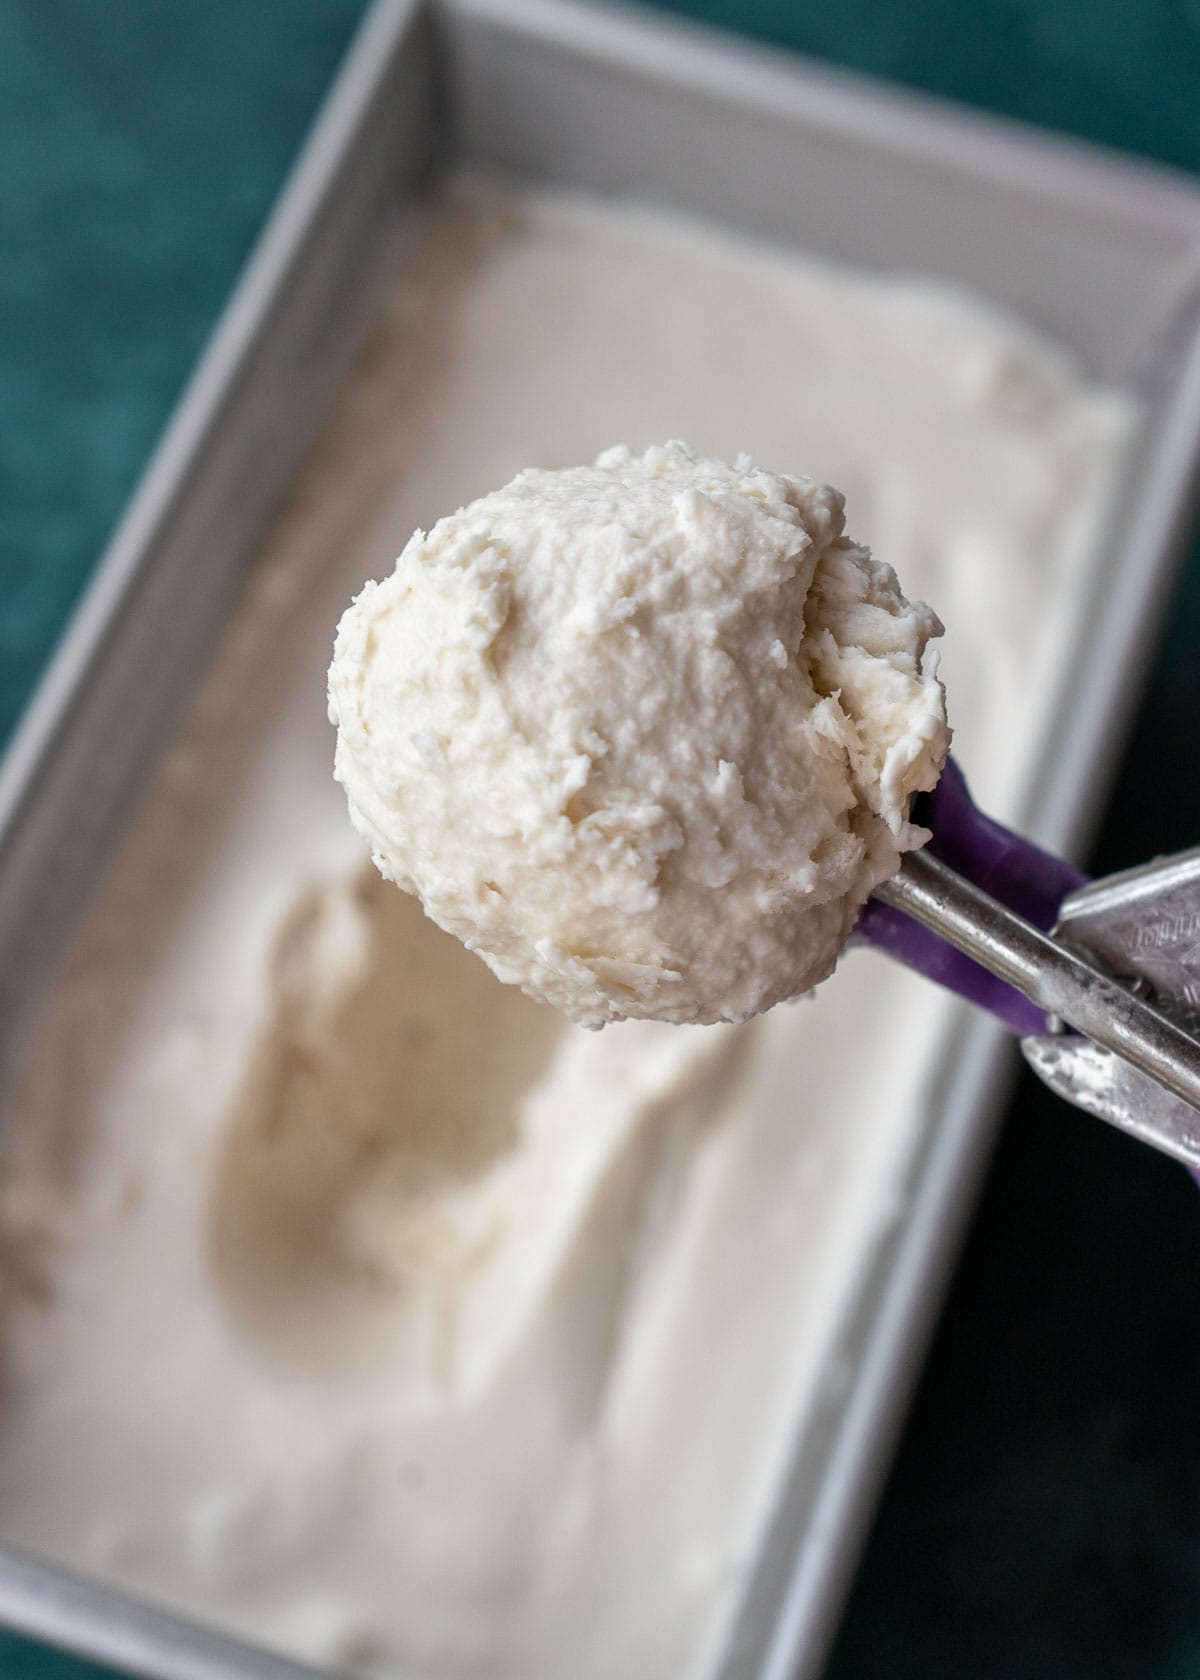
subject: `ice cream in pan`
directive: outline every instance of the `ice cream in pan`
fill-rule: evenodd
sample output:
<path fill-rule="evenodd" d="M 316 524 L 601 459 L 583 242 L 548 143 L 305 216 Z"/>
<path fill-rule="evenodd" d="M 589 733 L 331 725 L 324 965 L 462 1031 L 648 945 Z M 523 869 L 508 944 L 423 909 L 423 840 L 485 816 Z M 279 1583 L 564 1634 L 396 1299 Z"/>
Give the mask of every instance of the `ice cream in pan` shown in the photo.
<path fill-rule="evenodd" d="M 809 989 L 829 975 L 850 936 L 869 940 L 991 1009 L 1034 1045 L 1069 1026 L 1141 1079 L 1131 1129 L 1197 1165 L 1200 1043 L 1130 984 L 1046 933 L 1083 876 L 978 816 L 955 769 L 940 787 L 951 741 L 933 641 L 943 628 L 927 605 L 907 601 L 892 568 L 846 535 L 843 498 L 829 485 L 764 469 L 742 456 L 732 466 L 671 442 L 636 455 L 618 446 L 585 467 L 530 471 L 412 536 L 389 579 L 368 585 L 342 617 L 328 683 L 339 779 L 380 872 L 420 898 L 428 914 L 507 980 L 591 1028 L 631 1016 L 680 1023 L 738 1022 Z M 926 795 L 930 828 L 912 818 L 918 795 Z M 1092 1088 L 1082 1105 L 1114 1119 Z M 1078 1066 L 1062 1091 L 1080 1101 Z"/>

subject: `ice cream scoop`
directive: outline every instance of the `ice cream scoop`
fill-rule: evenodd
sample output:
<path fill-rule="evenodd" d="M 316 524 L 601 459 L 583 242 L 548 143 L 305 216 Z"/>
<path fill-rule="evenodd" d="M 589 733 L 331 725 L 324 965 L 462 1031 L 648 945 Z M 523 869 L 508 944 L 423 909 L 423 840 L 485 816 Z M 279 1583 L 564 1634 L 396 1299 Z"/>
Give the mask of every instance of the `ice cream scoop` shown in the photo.
<path fill-rule="evenodd" d="M 508 981 L 591 1027 L 631 1016 L 681 1023 L 739 1021 L 813 987 L 830 973 L 848 939 L 873 945 L 994 1013 L 1020 1036 L 1031 1063 L 1066 1097 L 1194 1164 L 1200 1164 L 1200 1048 L 1187 1022 L 1149 1000 L 1137 939 L 1099 957 L 1053 933 L 1088 889 L 1080 873 L 979 814 L 948 754 L 950 736 L 931 642 L 942 629 L 930 608 L 905 599 L 893 570 L 845 535 L 841 494 L 811 479 L 769 472 L 743 456 L 730 466 L 674 442 L 637 454 L 618 446 L 587 467 L 530 471 L 412 536 L 389 579 L 368 585 L 342 617 L 329 676 L 330 715 L 338 730 L 335 771 L 380 872 L 420 898 L 428 914 Z"/>

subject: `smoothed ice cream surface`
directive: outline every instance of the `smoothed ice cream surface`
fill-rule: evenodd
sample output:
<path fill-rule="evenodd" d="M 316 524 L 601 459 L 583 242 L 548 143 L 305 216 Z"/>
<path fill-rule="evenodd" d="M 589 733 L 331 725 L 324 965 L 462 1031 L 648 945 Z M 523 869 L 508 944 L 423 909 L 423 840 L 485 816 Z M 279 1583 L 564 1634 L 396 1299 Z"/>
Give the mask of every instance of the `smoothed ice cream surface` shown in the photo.
<path fill-rule="evenodd" d="M 592 1028 L 629 1016 L 677 1022 L 740 1021 L 811 988 L 830 973 L 865 897 L 926 834 L 908 822 L 909 797 L 934 785 L 949 746 L 943 692 L 928 643 L 942 628 L 929 608 L 905 600 L 893 570 L 844 534 L 843 497 L 825 483 L 765 470 L 743 455 L 731 466 L 674 442 L 637 453 L 617 445 L 588 466 L 526 472 L 412 537 L 386 581 L 368 585 L 342 617 L 329 678 L 330 717 L 337 726 L 336 772 L 380 872 L 420 898 L 431 918 L 481 956 L 498 976 Z"/>

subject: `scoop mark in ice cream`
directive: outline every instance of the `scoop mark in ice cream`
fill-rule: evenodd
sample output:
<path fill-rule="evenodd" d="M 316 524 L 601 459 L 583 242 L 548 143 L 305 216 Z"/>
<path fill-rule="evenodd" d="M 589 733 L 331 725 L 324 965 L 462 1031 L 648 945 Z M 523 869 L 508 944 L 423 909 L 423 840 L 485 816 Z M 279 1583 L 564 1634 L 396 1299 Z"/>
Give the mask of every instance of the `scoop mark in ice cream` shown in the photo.
<path fill-rule="evenodd" d="M 950 744 L 932 640 L 943 628 L 929 607 L 906 601 L 892 568 L 844 535 L 843 497 L 825 483 L 766 471 L 744 456 L 730 466 L 672 442 L 638 454 L 617 446 L 588 467 L 528 471 L 410 539 L 389 579 L 367 585 L 341 619 L 329 679 L 330 716 L 338 731 L 335 771 L 380 872 L 420 898 L 428 914 L 507 980 L 591 1028 L 628 1016 L 684 1022 L 740 1021 L 810 988 L 830 974 L 864 899 L 927 834 L 908 820 L 910 796 L 935 784 Z"/>

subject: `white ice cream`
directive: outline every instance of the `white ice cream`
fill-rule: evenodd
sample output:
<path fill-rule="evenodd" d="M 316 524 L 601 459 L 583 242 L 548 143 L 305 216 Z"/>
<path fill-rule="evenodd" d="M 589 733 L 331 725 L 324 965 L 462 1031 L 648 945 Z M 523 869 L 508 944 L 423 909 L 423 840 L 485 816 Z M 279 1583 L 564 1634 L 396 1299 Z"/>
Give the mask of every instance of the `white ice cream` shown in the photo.
<path fill-rule="evenodd" d="M 927 607 L 905 601 L 892 569 L 844 536 L 843 498 L 826 484 L 766 471 L 743 456 L 732 467 L 675 443 L 646 450 L 609 449 L 590 467 L 527 471 L 409 540 L 390 578 L 367 586 L 342 618 L 328 684 L 338 777 L 380 872 L 420 898 L 432 919 L 483 957 L 496 975 L 590 1027 L 630 1016 L 676 1022 L 741 1021 L 827 978 L 866 896 L 926 834 L 908 823 L 909 797 L 935 784 L 949 744 L 943 693 L 925 647 L 941 627 Z"/>
<path fill-rule="evenodd" d="M 0 1536 L 309 1661 L 417 1680 L 673 1680 L 693 1675 L 742 1583 L 785 1440 L 843 1399 L 835 1329 L 903 1204 L 908 1162 L 948 1007 L 922 982 L 866 952 L 851 955 L 809 1001 L 703 1033 L 638 1021 L 587 1034 L 494 977 L 371 868 L 330 771 L 324 688 L 331 626 L 353 592 L 388 571 L 408 535 L 534 462 L 566 467 L 622 436 L 638 447 L 681 434 L 712 455 L 798 463 L 846 492 L 855 531 L 942 615 L 957 747 L 985 807 L 1008 816 L 1054 707 L 1063 626 L 1074 618 L 1130 415 L 1016 326 L 930 288 L 880 283 L 627 213 L 513 193 L 449 193 L 403 245 L 348 385 L 329 416 L 187 725 L 102 885 L 4 1093 L 0 1130 Z"/>

